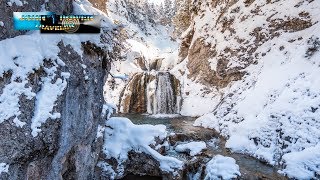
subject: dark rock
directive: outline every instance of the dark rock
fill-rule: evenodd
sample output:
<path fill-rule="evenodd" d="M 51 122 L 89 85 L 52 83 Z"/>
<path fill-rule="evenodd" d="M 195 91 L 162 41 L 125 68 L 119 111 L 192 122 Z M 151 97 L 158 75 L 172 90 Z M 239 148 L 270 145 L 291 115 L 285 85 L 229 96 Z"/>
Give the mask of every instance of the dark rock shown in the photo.
<path fill-rule="evenodd" d="M 41 131 L 35 138 L 31 134 L 31 121 L 35 107 L 35 98 L 29 99 L 22 95 L 19 101 L 21 114 L 17 117 L 27 124 L 21 128 L 14 126 L 13 117 L 0 124 L 0 161 L 10 165 L 8 173 L 2 173 L 0 179 L 93 179 L 101 175 L 95 174 L 95 170 L 102 144 L 102 138 L 96 139 L 98 125 L 104 125 L 104 120 L 101 114 L 104 102 L 103 95 L 103 88 L 105 76 L 110 69 L 110 63 L 107 58 L 105 51 L 91 43 L 83 43 L 84 54 L 82 58 L 74 51 L 70 45 L 66 46 L 61 42 L 58 45 L 60 49 L 59 57 L 66 65 L 57 69 L 57 78 L 61 76 L 61 72 L 69 72 L 70 76 L 68 80 L 68 84 L 62 95 L 56 100 L 54 110 L 52 111 L 61 113 L 61 118 L 53 120 L 49 119 L 41 126 Z M 43 66 L 28 76 L 28 80 L 27 86 L 31 88 L 33 92 L 37 93 L 41 88 L 41 78 L 47 76 L 43 67 L 52 67 L 51 60 L 45 60 Z M 10 82 L 11 76 L 9 72 L 1 78 L 1 89 Z M 86 74 L 89 78 L 86 81 L 81 64 L 86 64 Z"/>

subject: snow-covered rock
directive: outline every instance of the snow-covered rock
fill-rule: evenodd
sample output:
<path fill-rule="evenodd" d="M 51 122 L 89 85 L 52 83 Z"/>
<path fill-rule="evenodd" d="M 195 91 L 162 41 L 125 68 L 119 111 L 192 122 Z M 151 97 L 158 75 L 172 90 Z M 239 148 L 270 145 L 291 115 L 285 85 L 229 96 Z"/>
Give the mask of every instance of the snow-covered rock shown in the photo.
<path fill-rule="evenodd" d="M 175 150 L 178 152 L 184 152 L 188 153 L 192 156 L 194 156 L 200 154 L 205 148 L 206 150 L 206 143 L 202 141 L 198 142 L 191 142 L 183 144 L 180 144 L 175 147 Z"/>
<path fill-rule="evenodd" d="M 240 170 L 239 172 L 239 167 L 234 159 L 230 157 L 226 157 L 221 155 L 216 155 L 207 163 L 205 173 L 206 174 L 204 179 L 206 180 L 225 179 L 231 179 L 236 178 L 241 175 Z"/>
<path fill-rule="evenodd" d="M 9 165 L 8 165 L 4 163 L 0 163 L 0 176 L 2 172 L 3 173 L 8 173 Z"/>
<path fill-rule="evenodd" d="M 152 161 L 156 160 L 159 164 L 159 167 L 152 167 L 155 168 L 160 168 L 160 172 L 155 172 L 160 174 L 152 174 L 150 175 L 158 176 L 163 175 L 167 173 L 172 174 L 172 177 L 176 176 L 178 171 L 182 170 L 183 162 L 173 157 L 163 156 L 150 146 L 163 146 L 167 144 L 166 141 L 164 141 L 167 136 L 166 127 L 163 125 L 136 125 L 132 123 L 129 119 L 125 118 L 115 117 L 111 117 L 106 123 L 105 138 L 103 147 L 103 151 L 106 157 L 105 160 L 106 161 L 113 158 L 117 160 L 117 163 L 115 171 L 117 175 L 116 177 L 120 178 L 124 176 L 129 173 L 127 169 L 134 168 L 126 165 L 134 162 L 142 160 L 132 159 L 132 151 L 136 153 L 139 157 L 143 159 L 150 164 L 155 165 Z M 139 169 L 141 170 L 134 172 L 130 172 L 137 174 L 144 172 L 144 168 Z M 163 141 L 163 143 L 157 145 L 157 141 Z M 131 160 L 129 160 L 129 155 Z"/>

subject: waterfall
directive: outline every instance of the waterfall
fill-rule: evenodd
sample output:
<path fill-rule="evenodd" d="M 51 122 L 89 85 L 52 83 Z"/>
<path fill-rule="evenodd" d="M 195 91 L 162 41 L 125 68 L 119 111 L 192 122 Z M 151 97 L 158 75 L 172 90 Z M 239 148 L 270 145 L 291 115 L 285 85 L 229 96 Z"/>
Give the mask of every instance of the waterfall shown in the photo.
<path fill-rule="evenodd" d="M 170 74 L 167 72 L 160 72 L 157 74 L 156 83 L 156 91 L 155 95 L 156 99 L 155 98 L 156 106 L 153 113 L 156 114 L 171 114 L 176 113 L 176 109 L 175 104 L 176 104 L 173 89 L 174 88 L 171 81 Z"/>
<path fill-rule="evenodd" d="M 147 72 L 139 73 L 133 76 L 130 81 L 121 94 L 120 99 L 120 112 L 125 113 L 137 113 L 160 114 L 176 114 L 180 112 L 181 97 L 180 88 L 180 82 L 173 75 L 168 72 L 157 72 Z"/>

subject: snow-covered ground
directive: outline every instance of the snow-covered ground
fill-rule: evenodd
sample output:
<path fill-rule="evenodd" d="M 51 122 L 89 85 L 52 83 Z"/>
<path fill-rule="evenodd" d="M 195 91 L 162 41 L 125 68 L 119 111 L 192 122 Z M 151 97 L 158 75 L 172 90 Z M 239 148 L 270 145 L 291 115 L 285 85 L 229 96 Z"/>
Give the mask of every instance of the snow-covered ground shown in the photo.
<path fill-rule="evenodd" d="M 245 69 L 248 74 L 239 81 L 233 82 L 227 87 L 219 91 L 224 93 L 221 103 L 212 111 L 197 119 L 194 125 L 206 127 L 215 129 L 227 138 L 226 146 L 234 151 L 246 153 L 264 160 L 273 165 L 283 165 L 284 169 L 280 172 L 293 178 L 306 179 L 319 177 L 320 158 L 319 154 L 320 134 L 320 81 L 319 77 L 320 69 L 320 54 L 318 50 L 311 56 L 306 57 L 309 49 L 319 46 L 319 34 L 320 26 L 319 22 L 320 18 L 318 10 L 320 6 L 319 1 L 304 2 L 295 8 L 289 8 L 295 4 L 280 2 L 261 6 L 260 11 L 264 16 L 253 16 L 242 23 L 236 18 L 233 24 L 237 31 L 231 36 L 227 30 L 224 34 L 213 36 L 218 41 L 224 41 L 223 37 L 228 38 L 228 43 L 233 43 L 233 35 L 241 38 L 255 40 L 248 33 L 258 26 L 265 28 L 261 23 L 275 10 L 279 13 L 273 18 L 285 16 L 299 17 L 299 12 L 308 11 L 313 26 L 300 31 L 290 32 L 281 31 L 279 36 L 268 41 L 259 47 L 256 52 L 261 53 L 266 52 L 265 56 L 257 57 L 258 63 L 255 65 L 251 65 Z M 248 9 L 258 6 L 261 2 L 256 2 L 247 8 L 241 7 L 239 14 L 245 14 Z M 220 43 L 217 47 L 221 50 L 229 44 Z M 234 7 L 241 6 L 242 1 L 234 5 Z M 239 44 L 234 41 L 234 45 Z"/>

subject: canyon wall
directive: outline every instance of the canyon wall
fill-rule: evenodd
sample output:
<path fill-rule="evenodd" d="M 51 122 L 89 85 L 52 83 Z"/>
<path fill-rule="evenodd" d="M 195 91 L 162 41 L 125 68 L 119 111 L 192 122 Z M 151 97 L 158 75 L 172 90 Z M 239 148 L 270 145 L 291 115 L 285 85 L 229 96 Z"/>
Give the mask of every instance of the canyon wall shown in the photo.
<path fill-rule="evenodd" d="M 99 177 L 96 166 L 103 142 L 103 136 L 99 136 L 99 129 L 104 126 L 105 118 L 103 111 L 104 98 L 103 93 L 104 82 L 110 70 L 111 61 L 117 54 L 111 53 L 115 36 L 118 28 L 106 19 L 101 34 L 84 36 L 80 35 L 42 35 L 36 32 L 22 32 L 13 30 L 12 23 L 12 11 L 39 11 L 43 8 L 61 14 L 71 14 L 75 6 L 79 10 L 79 5 L 70 1 L 34 1 L 24 2 L 16 1 L 12 3 L 0 1 L 0 16 L 5 25 L 1 27 L 0 40 L 1 63 L 0 74 L 0 179 L 94 179 Z M 91 8 L 91 13 L 97 11 L 87 4 L 83 7 Z"/>

